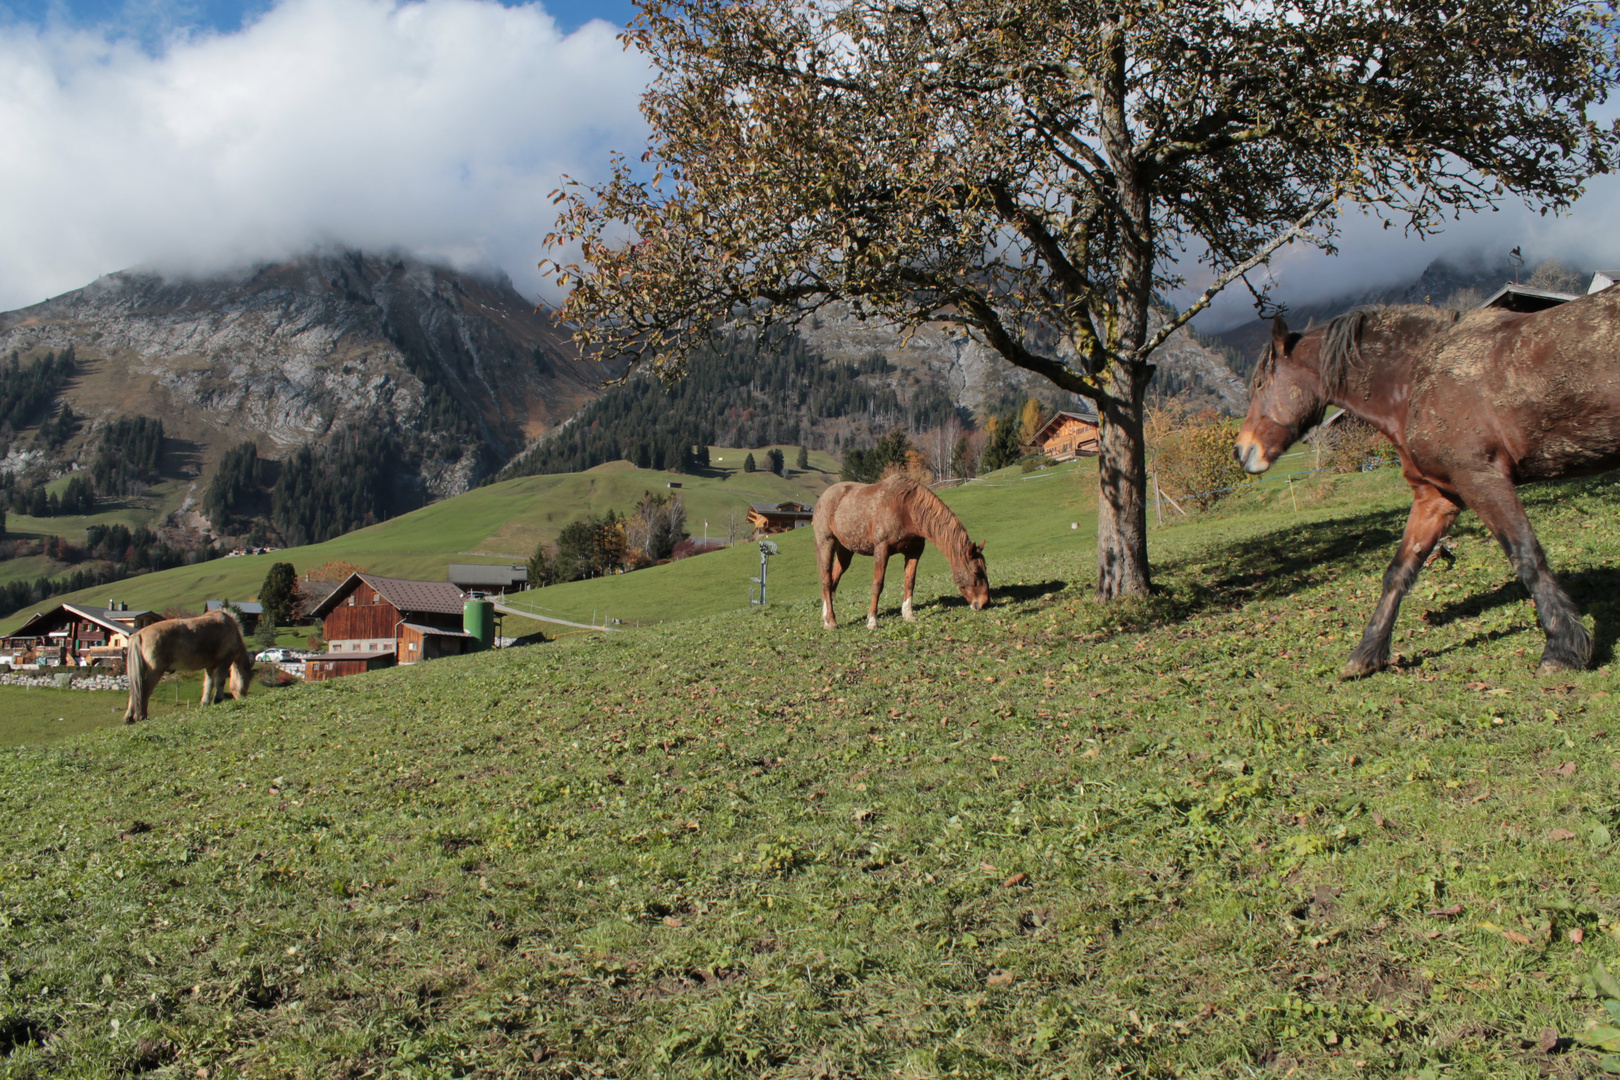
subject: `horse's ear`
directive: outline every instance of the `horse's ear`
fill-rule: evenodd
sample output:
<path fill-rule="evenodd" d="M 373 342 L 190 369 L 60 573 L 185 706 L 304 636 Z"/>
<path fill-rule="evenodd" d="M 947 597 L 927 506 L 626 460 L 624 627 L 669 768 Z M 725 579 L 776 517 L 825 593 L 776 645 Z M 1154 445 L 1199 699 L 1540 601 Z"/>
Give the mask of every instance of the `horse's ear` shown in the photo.
<path fill-rule="evenodd" d="M 1280 315 L 1273 318 L 1271 345 L 1273 356 L 1280 358 L 1286 355 L 1287 351 L 1288 330 L 1284 318 Z"/>
<path fill-rule="evenodd" d="M 976 557 L 982 557 L 985 545 L 983 542 L 975 544 L 971 544 L 970 549 L 972 555 Z"/>

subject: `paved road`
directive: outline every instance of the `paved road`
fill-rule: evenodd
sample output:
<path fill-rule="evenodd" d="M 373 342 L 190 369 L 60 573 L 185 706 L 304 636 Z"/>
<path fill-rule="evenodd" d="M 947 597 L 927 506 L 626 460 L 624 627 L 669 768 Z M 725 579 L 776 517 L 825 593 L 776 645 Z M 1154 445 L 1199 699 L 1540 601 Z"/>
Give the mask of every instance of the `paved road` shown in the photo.
<path fill-rule="evenodd" d="M 541 615 L 531 611 L 506 605 L 497 601 L 493 605 L 496 611 L 528 619 L 582 629 L 589 629 L 610 632 L 618 632 L 616 628 L 575 622 Z"/>

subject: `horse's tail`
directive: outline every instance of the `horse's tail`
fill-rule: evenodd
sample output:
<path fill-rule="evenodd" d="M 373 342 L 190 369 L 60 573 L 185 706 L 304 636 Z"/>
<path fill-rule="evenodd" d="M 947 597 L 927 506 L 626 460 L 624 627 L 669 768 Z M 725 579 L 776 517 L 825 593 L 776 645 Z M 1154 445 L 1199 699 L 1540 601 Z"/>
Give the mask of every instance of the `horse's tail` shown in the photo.
<path fill-rule="evenodd" d="M 147 669 L 141 647 L 139 632 L 130 634 L 126 648 L 126 657 L 125 672 L 129 690 L 130 698 L 124 721 L 130 723 L 145 719 Z"/>
<path fill-rule="evenodd" d="M 246 696 L 250 685 L 253 668 L 253 659 L 238 628 L 235 643 L 235 654 L 230 662 L 229 691 L 234 699 L 240 699 Z"/>

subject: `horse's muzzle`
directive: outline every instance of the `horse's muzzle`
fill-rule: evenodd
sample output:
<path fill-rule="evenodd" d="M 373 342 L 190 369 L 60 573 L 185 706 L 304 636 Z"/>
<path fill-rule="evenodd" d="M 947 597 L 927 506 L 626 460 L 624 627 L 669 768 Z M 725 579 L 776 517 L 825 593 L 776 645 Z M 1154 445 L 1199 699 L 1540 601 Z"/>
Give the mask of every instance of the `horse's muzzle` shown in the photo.
<path fill-rule="evenodd" d="M 1240 435 L 1234 449 L 1234 457 L 1248 474 L 1257 474 L 1265 472 L 1272 463 L 1268 460 L 1264 450 L 1257 440 Z"/>

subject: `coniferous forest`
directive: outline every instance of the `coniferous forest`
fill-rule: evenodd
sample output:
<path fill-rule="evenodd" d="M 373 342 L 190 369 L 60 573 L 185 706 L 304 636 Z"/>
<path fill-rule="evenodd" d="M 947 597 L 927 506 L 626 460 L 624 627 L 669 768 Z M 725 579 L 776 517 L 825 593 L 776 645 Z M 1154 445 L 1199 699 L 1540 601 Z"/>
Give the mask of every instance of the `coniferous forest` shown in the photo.
<path fill-rule="evenodd" d="M 693 458 L 695 448 L 717 445 L 748 447 L 781 444 L 837 449 L 823 422 L 852 418 L 870 440 L 897 427 L 916 431 L 936 427 L 957 416 L 957 409 L 942 386 L 924 383 L 905 399 L 882 377 L 895 369 L 880 353 L 858 363 L 834 362 L 808 347 L 796 334 L 784 333 L 761 340 L 742 334 L 725 335 L 691 362 L 684 377 L 667 385 L 653 376 L 635 376 L 605 393 L 560 430 L 509 466 L 499 478 L 578 471 L 621 458 L 645 468 L 691 471 L 702 465 Z"/>

